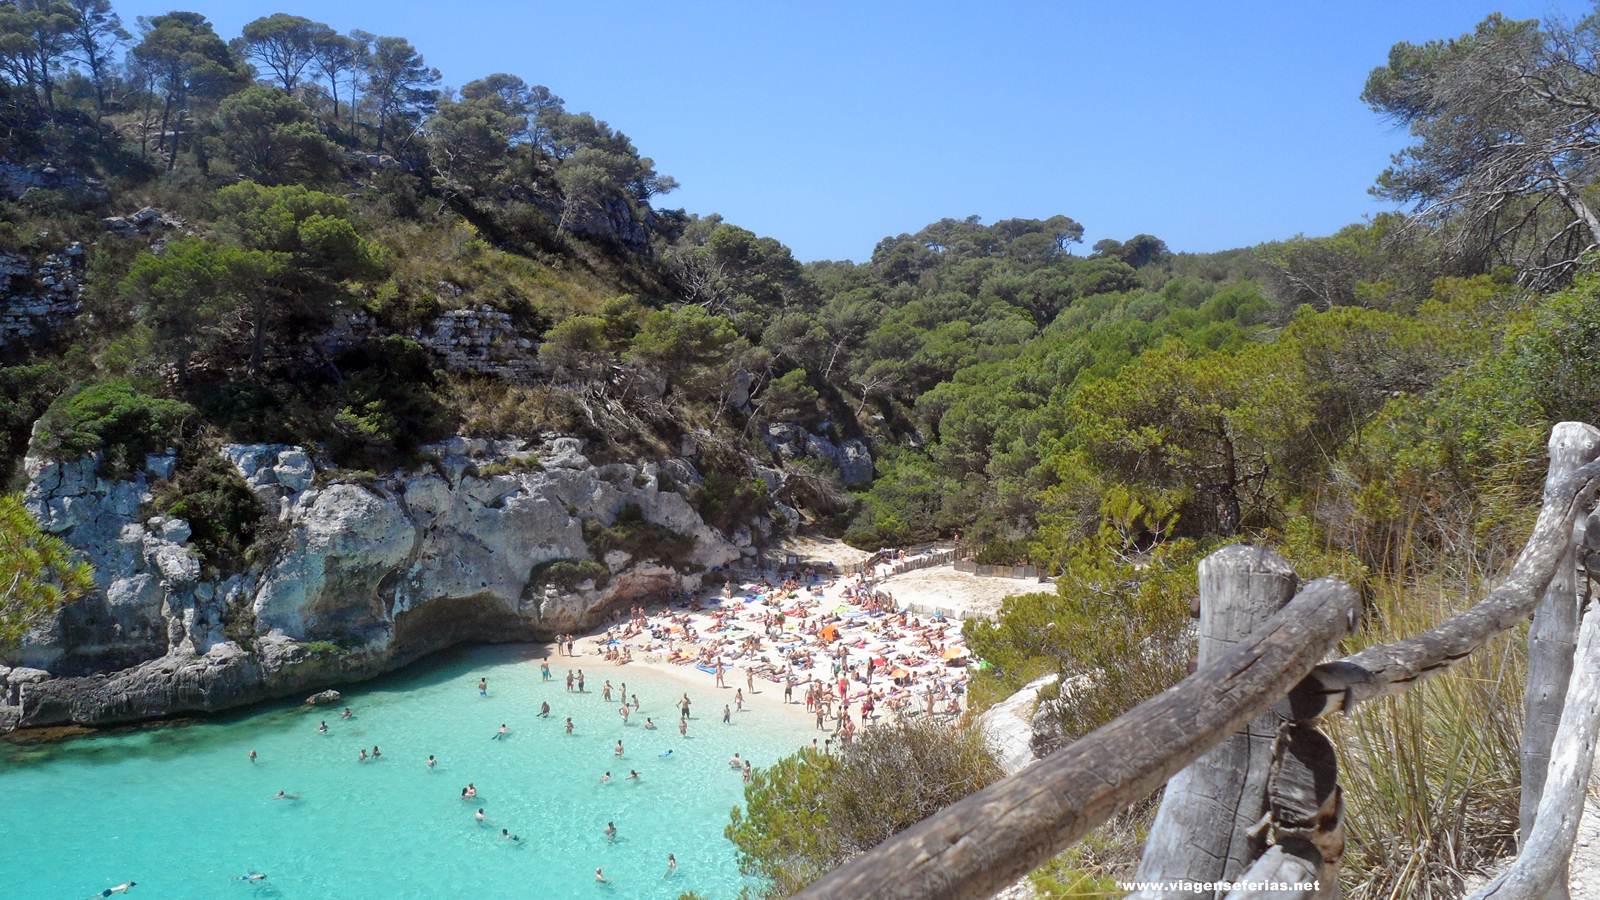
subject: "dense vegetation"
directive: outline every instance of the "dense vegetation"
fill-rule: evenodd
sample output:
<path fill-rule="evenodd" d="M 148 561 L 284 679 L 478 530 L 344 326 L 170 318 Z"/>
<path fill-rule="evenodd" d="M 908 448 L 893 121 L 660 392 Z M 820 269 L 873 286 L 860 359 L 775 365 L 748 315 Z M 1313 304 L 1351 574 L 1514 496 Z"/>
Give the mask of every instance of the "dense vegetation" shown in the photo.
<path fill-rule="evenodd" d="M 137 470 L 150 452 L 179 447 L 179 472 L 155 504 L 190 519 L 208 567 L 239 565 L 274 531 L 211 449 L 221 440 L 297 442 L 347 470 L 384 471 L 443 435 L 585 435 L 596 458 L 677 454 L 690 437 L 705 481 L 693 499 L 710 522 L 730 528 L 781 499 L 862 547 L 961 534 L 990 562 L 1034 561 L 1057 578 L 1055 591 L 1019 597 L 968 636 L 992 667 L 973 687 L 981 703 L 1048 671 L 1095 675 L 1099 689 L 1049 698 L 1043 744 L 1072 740 L 1180 676 L 1195 560 L 1223 541 L 1267 540 L 1285 549 L 1306 577 L 1337 571 L 1363 583 L 1376 615 L 1365 641 L 1446 613 L 1501 567 L 1525 534 L 1550 424 L 1600 409 L 1600 285 L 1584 269 L 1600 237 L 1595 200 L 1596 20 L 1558 27 L 1493 17 L 1457 40 L 1397 45 L 1362 94 L 1377 112 L 1409 127 L 1416 140 L 1378 180 L 1378 192 L 1414 206 L 1337 232 L 1216 254 L 1175 253 L 1149 233 L 1080 247 L 1085 229 L 1071 218 L 940 221 L 881 241 L 866 262 L 798 262 L 784 245 L 713 216 L 655 207 L 677 186 L 619 130 L 517 74 L 492 73 L 449 90 L 411 42 L 276 13 L 223 37 L 199 13 L 173 12 L 126 27 L 107 0 L 0 0 L 0 162 L 63 175 L 0 202 L 0 251 L 34 259 L 84 241 L 84 312 L 52 334 L 7 346 L 0 381 L 1 463 L 13 478 L 37 421 L 37 450 L 66 457 L 95 453 L 109 476 Z M 1379 783 L 1352 785 L 1352 888 L 1417 896 L 1445 889 L 1507 845 L 1515 752 L 1472 736 L 1503 734 L 1507 708 L 1450 682 L 1356 720 L 1344 738 L 1374 748 L 1401 732 L 1458 742 Z M 419 340 L 444 312 L 504 312 L 526 344 L 516 378 L 451 370 Z M 820 460 L 774 460 L 761 439 L 770 425 L 792 423 L 830 439 L 868 438 L 878 465 L 872 485 L 852 491 Z M 883 836 L 851 832 L 825 848 L 749 843 L 750 827 L 734 825 L 752 871 L 804 879 Z M 1138 819 L 1040 877 L 1054 886 L 1125 864 Z M 69 573 L 22 517 L 3 515 L 7 547 L 30 576 Z M 631 518 L 588 535 L 605 548 L 668 557 L 683 548 Z M 181 224 L 107 233 L 99 218 L 149 204 Z M 592 562 L 553 562 L 543 581 L 566 586 L 602 575 Z M 849 764 L 811 757 L 786 762 L 799 781 Z M 776 499 L 747 464 L 752 456 L 782 470 Z M 781 816 L 781 796 L 741 820 Z M 49 592 L 21 601 L 31 611 L 60 602 Z M 920 797 L 895 824 L 931 809 Z M 1450 800 L 1418 815 L 1420 796 Z"/>

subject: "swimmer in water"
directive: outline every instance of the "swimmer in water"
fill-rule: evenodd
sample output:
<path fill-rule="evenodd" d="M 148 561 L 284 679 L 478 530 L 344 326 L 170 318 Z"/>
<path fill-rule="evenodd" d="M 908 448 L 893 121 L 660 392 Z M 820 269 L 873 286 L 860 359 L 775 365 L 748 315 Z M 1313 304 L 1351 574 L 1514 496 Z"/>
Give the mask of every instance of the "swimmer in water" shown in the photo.
<path fill-rule="evenodd" d="M 743 761 L 739 753 L 735 752 L 728 761 L 728 766 L 733 769 L 739 769 L 743 767 Z"/>
<path fill-rule="evenodd" d="M 651 718 L 647 717 L 644 726 L 645 730 L 655 730 L 656 726 L 655 727 Z"/>
<path fill-rule="evenodd" d="M 349 707 L 345 707 L 340 719 L 348 720 L 353 718 L 353 712 Z"/>
<path fill-rule="evenodd" d="M 603 874 L 603 868 L 597 867 L 595 871 L 595 881 L 598 883 L 607 883 L 607 880 Z"/>
<path fill-rule="evenodd" d="M 608 841 L 614 842 L 617 834 L 617 830 L 613 822 L 609 822 L 604 832 L 608 839 Z"/>
<path fill-rule="evenodd" d="M 381 752 L 376 744 L 372 752 L 372 758 L 375 759 L 381 757 Z"/>
<path fill-rule="evenodd" d="M 502 740 L 508 736 L 508 728 L 506 724 L 502 723 L 497 732 L 493 737 L 492 740 Z"/>
<path fill-rule="evenodd" d="M 598 783 L 602 784 L 608 783 L 611 779 L 611 774 L 608 770 L 600 778 Z"/>
<path fill-rule="evenodd" d="M 618 740 L 614 751 L 614 755 L 619 758 L 624 755 L 624 749 L 622 740 Z"/>
<path fill-rule="evenodd" d="M 282 800 L 299 800 L 300 794 L 296 793 L 292 794 L 288 793 L 284 790 L 280 789 L 276 794 L 273 799 Z"/>
<path fill-rule="evenodd" d="M 484 808 L 479 808 L 474 814 L 474 818 L 479 824 L 484 823 L 486 818 Z"/>
<path fill-rule="evenodd" d="M 667 758 L 671 758 L 673 754 L 673 749 L 668 749 L 659 754 L 660 758 L 666 759 Z"/>
<path fill-rule="evenodd" d="M 114 894 L 125 893 L 132 889 L 136 885 L 136 881 L 130 881 L 105 889 L 100 892 L 99 896 L 104 897 L 109 897 Z M 597 875 L 599 870 L 597 868 Z"/>
<path fill-rule="evenodd" d="M 426 765 L 429 770 L 433 770 L 436 765 L 436 759 L 434 755 L 430 754 L 427 758 Z"/>
<path fill-rule="evenodd" d="M 669 852 L 668 856 L 666 873 L 663 877 L 671 876 L 675 871 L 677 867 L 677 862 L 674 854 Z"/>
<path fill-rule="evenodd" d="M 250 749 L 248 756 L 250 762 L 255 763 L 257 760 L 257 753 L 255 749 Z"/>
<path fill-rule="evenodd" d="M 628 775 L 626 780 L 638 781 L 640 777 L 639 774 L 636 770 L 630 770 L 630 774 Z"/>
<path fill-rule="evenodd" d="M 469 782 L 469 785 L 463 790 L 463 799 L 474 799 L 477 795 L 477 791 L 474 784 Z"/>
<path fill-rule="evenodd" d="M 324 720 L 319 725 L 318 732 L 323 734 L 327 734 L 329 729 Z"/>
<path fill-rule="evenodd" d="M 360 751 L 358 762 L 366 762 L 368 759 L 368 755 L 364 747 Z"/>
<path fill-rule="evenodd" d="M 520 842 L 520 837 L 509 832 L 508 829 L 502 828 L 501 835 L 502 839 L 514 842 Z"/>
<path fill-rule="evenodd" d="M 550 707 L 547 701 L 543 701 L 541 704 L 541 709 L 538 715 L 543 718 L 549 717 L 550 711 Z"/>
<path fill-rule="evenodd" d="M 241 875 L 235 876 L 235 880 L 250 882 L 257 882 L 266 880 L 268 876 L 264 873 L 252 871 Z"/>

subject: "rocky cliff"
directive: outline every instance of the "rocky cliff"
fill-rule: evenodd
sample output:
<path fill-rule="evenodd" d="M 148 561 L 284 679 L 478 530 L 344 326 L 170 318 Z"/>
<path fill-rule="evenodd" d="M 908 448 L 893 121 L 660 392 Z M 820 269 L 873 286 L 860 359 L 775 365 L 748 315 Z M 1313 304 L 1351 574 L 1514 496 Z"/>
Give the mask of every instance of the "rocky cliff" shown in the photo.
<path fill-rule="evenodd" d="M 98 724 L 231 707 L 380 674 L 456 642 L 535 639 L 596 624 L 617 604 L 665 590 L 697 587 L 703 575 L 756 554 L 743 527 L 734 542 L 704 522 L 685 494 L 700 478 L 688 460 L 592 465 L 577 438 L 554 437 L 533 448 L 519 441 L 452 440 L 429 448 L 424 468 L 357 480 L 322 471 L 304 448 L 280 445 L 227 445 L 222 450 L 277 522 L 245 571 L 219 573 L 202 564 L 186 521 L 150 514 L 152 488 L 173 474 L 174 454 L 151 456 L 136 477 L 112 480 L 98 475 L 93 457 L 66 462 L 29 458 L 26 503 L 44 527 L 83 552 L 94 565 L 98 591 L 68 606 L 0 664 L 0 728 L 65 723 Z M 658 560 L 647 542 L 614 540 L 629 527 L 670 544 L 677 558 Z"/>

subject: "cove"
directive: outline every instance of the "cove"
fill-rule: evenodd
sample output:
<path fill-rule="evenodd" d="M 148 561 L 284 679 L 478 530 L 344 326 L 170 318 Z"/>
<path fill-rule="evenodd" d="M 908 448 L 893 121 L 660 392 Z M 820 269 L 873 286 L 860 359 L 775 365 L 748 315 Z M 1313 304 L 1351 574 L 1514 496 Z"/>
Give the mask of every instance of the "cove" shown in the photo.
<path fill-rule="evenodd" d="M 356 718 L 340 721 L 341 707 L 261 706 L 242 713 L 155 728 L 100 734 L 48 745 L 0 744 L 0 794 L 7 809 L 0 845 L 0 895 L 79 899 L 131 878 L 139 883 L 132 898 L 320 897 L 377 898 L 675 897 L 690 889 L 709 897 L 734 897 L 747 882 L 738 872 L 733 845 L 722 834 L 730 808 L 742 799 L 742 779 L 725 764 L 734 751 L 764 766 L 812 738 L 802 718 L 779 711 L 779 690 L 767 689 L 725 726 L 720 712 L 733 690 L 718 690 L 704 673 L 665 674 L 636 666 L 612 667 L 592 656 L 550 657 L 552 681 L 540 681 L 541 644 L 454 649 L 343 693 Z M 641 710 L 626 725 L 599 693 L 608 677 L 640 698 Z M 678 736 L 676 701 L 686 690 L 694 707 L 688 737 Z M 567 693 L 566 669 L 582 667 L 589 692 Z M 265 872 L 267 881 L 250 884 L 230 879 L 249 870 Z M 383 759 L 360 764 L 358 752 L 380 746 Z M 459 792 L 470 781 L 478 787 L 479 800 L 463 802 Z M 678 859 L 678 874 L 664 879 L 668 852 Z M 302 795 L 296 802 L 271 799 L 279 789 Z M 500 839 L 501 827 L 522 836 L 520 845 Z M 551 703 L 551 718 L 536 718 L 541 700 Z M 595 867 L 603 866 L 610 885 L 594 883 Z M 492 739 L 503 721 L 511 728 L 508 740 Z M 608 821 L 618 826 L 615 843 L 603 834 Z M 488 698 L 476 690 L 479 677 L 488 678 Z M 576 733 L 566 736 L 562 720 L 571 715 Z M 439 759 L 433 772 L 423 762 L 430 753 Z M 488 824 L 473 821 L 481 805 Z M 619 738 L 626 755 L 613 756 Z M 647 715 L 660 727 L 644 729 Z"/>

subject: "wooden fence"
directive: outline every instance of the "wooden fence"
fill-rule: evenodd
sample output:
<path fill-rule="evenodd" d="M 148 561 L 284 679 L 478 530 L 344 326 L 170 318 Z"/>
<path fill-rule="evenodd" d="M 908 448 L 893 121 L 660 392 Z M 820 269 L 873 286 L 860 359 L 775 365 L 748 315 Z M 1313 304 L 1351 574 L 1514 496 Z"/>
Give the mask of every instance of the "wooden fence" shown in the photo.
<path fill-rule="evenodd" d="M 955 562 L 954 566 L 955 570 L 984 577 L 1001 577 L 1017 579 L 1036 579 L 1040 577 L 1038 567 L 1031 565 L 996 565 L 980 564 L 971 559 L 963 559 Z"/>
<path fill-rule="evenodd" d="M 925 552 L 902 559 L 884 558 L 877 554 L 861 562 L 842 564 L 838 570 L 845 575 L 855 575 L 864 572 L 871 576 L 880 576 L 885 578 L 915 570 L 956 563 L 962 551 L 960 546 L 943 550 Z"/>
<path fill-rule="evenodd" d="M 1401 690 L 1452 665 L 1532 615 L 1525 714 L 1520 854 L 1507 871 L 1472 896 L 1497 900 L 1563 898 L 1600 720 L 1600 615 L 1583 615 L 1588 572 L 1580 569 L 1581 549 L 1600 545 L 1600 515 L 1584 515 L 1600 477 L 1600 428 L 1563 422 L 1551 432 L 1549 469 L 1537 522 L 1507 576 L 1478 603 L 1419 636 L 1369 648 L 1341 659 L 1321 661 L 1358 622 L 1358 592 L 1335 578 L 1301 583 L 1286 561 L 1268 549 L 1237 545 L 1214 552 L 1200 566 L 1199 658 L 1193 674 L 1104 727 L 926 819 L 824 877 L 800 896 L 814 898 L 984 898 L 1045 862 L 1118 812 L 1166 786 L 1135 880 L 1170 886 L 1140 891 L 1138 897 L 1318 898 L 1338 896 L 1338 868 L 1343 849 L 1343 803 L 1333 746 L 1318 728 L 1318 720 Z"/>

